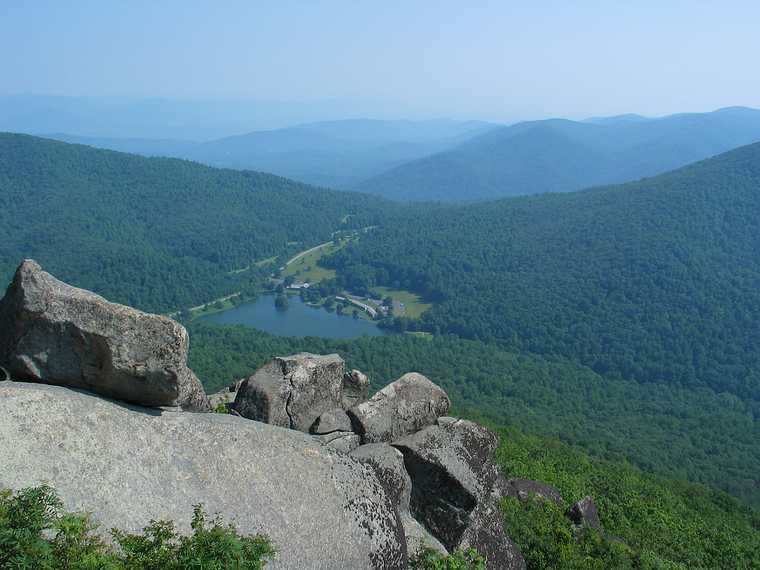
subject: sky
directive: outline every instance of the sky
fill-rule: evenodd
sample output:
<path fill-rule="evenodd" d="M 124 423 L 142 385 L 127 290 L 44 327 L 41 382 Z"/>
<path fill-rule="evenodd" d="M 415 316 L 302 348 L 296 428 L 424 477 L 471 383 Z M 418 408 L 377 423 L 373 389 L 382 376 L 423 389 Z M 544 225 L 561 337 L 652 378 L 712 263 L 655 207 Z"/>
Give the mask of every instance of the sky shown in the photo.
<path fill-rule="evenodd" d="M 365 114 L 414 118 L 441 116 L 502 121 L 551 117 L 580 118 L 631 112 L 653 116 L 739 105 L 760 107 L 760 75 L 758 71 L 760 2 L 687 0 L 458 1 L 436 0 L 326 1 L 148 0 L 0 0 L 0 95 L 35 94 L 158 97 L 190 99 L 244 99 L 306 103 L 328 101 Z"/>

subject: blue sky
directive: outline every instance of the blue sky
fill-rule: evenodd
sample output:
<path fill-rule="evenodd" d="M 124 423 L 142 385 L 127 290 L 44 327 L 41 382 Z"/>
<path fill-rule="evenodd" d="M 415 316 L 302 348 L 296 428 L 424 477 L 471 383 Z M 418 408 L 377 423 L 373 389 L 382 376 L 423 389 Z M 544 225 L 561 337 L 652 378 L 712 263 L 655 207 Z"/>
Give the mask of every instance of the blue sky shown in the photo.
<path fill-rule="evenodd" d="M 36 1 L 0 0 L 0 94 L 114 95 L 304 101 L 343 100 L 367 109 L 367 114 L 394 112 L 408 117 L 445 116 L 507 120 L 560 116 L 575 118 L 630 112 L 659 115 L 682 111 L 704 111 L 731 105 L 760 106 L 760 76 L 758 72 L 760 1 L 686 1 L 523 1 L 304 1 L 84 0 Z"/>

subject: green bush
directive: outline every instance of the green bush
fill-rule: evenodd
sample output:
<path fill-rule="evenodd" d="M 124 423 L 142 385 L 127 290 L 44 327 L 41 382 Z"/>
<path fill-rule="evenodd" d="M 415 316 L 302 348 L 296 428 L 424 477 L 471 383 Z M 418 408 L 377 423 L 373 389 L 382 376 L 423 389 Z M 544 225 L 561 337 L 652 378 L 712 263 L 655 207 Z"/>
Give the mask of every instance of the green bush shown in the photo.
<path fill-rule="evenodd" d="M 65 512 L 61 501 L 52 488 L 44 485 L 22 490 L 14 494 L 9 491 L 0 491 L 0 570 L 31 570 L 260 570 L 276 553 L 269 539 L 261 535 L 241 536 L 232 525 L 224 525 L 218 516 L 209 521 L 201 505 L 195 505 L 191 526 L 193 534 L 183 537 L 177 533 L 173 523 L 168 521 L 151 521 L 141 534 L 132 534 L 113 529 L 111 533 L 117 548 L 108 545 L 94 532 L 97 528 L 87 514 Z"/>
<path fill-rule="evenodd" d="M 486 560 L 473 548 L 465 550 L 457 550 L 446 557 L 435 550 L 430 548 L 425 548 L 409 561 L 411 570 L 486 570 Z"/>

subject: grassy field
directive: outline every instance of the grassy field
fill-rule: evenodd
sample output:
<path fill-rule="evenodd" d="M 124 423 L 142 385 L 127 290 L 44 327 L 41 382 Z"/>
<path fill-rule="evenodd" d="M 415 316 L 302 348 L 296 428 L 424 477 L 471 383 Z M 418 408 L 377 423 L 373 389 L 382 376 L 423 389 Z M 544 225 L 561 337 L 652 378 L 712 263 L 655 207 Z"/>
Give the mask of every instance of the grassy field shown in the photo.
<path fill-rule="evenodd" d="M 374 287 L 372 290 L 377 292 L 382 298 L 389 296 L 395 300 L 405 304 L 405 316 L 411 318 L 418 318 L 426 310 L 430 308 L 432 304 L 423 302 L 419 295 L 403 290 L 392 289 L 385 287 Z"/>
<path fill-rule="evenodd" d="M 209 303 L 198 309 L 191 309 L 190 312 L 191 318 L 194 319 L 216 313 L 231 309 L 236 306 L 229 298 L 222 301 L 214 302 Z"/>
<path fill-rule="evenodd" d="M 282 277 L 293 276 L 299 282 L 308 282 L 313 284 L 326 279 L 330 279 L 335 277 L 335 271 L 323 268 L 317 265 L 319 259 L 324 256 L 332 253 L 344 246 L 340 245 L 337 246 L 330 244 L 305 255 L 289 265 L 282 271 Z"/>

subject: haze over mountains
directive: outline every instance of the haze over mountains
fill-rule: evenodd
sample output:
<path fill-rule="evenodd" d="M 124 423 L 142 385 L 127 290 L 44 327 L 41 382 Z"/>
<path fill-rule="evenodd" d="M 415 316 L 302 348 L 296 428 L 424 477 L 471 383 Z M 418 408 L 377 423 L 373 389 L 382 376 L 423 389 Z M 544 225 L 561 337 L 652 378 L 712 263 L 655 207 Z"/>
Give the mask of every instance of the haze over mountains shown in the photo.
<path fill-rule="evenodd" d="M 353 189 L 397 200 L 435 200 L 450 201 L 475 200 L 550 192 L 565 192 L 597 185 L 617 183 L 655 175 L 760 139 L 760 111 L 747 108 L 726 108 L 711 113 L 674 115 L 658 119 L 649 119 L 629 115 L 579 122 L 557 119 L 527 122 L 493 130 L 447 151 L 410 162 L 357 185 Z"/>
<path fill-rule="evenodd" d="M 375 194 L 398 201 L 474 201 L 510 196 L 571 191 L 598 185 L 619 183 L 655 175 L 760 140 L 760 110 L 732 106 L 709 113 L 679 114 L 653 119 L 633 114 L 592 118 L 582 121 L 556 119 L 522 122 L 507 127 L 478 121 L 431 120 L 421 121 L 354 119 L 303 124 L 204 141 L 170 139 L 95 137 L 49 132 L 44 135 L 60 140 L 150 156 L 168 156 L 188 159 L 213 166 L 269 172 L 311 184 Z"/>
<path fill-rule="evenodd" d="M 406 162 L 456 146 L 466 140 L 496 127 L 492 124 L 476 121 L 431 120 L 427 121 L 389 121 L 362 119 L 354 119 L 303 124 L 280 129 L 253 132 L 204 142 L 173 140 L 98 138 L 59 134 L 45 135 L 59 140 L 151 156 L 168 156 L 188 159 L 214 166 L 270 172 L 314 185 L 344 188 Z"/>

